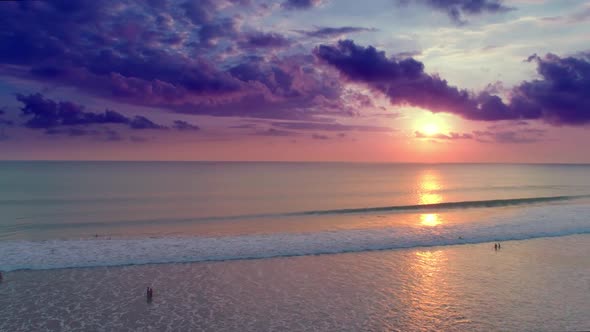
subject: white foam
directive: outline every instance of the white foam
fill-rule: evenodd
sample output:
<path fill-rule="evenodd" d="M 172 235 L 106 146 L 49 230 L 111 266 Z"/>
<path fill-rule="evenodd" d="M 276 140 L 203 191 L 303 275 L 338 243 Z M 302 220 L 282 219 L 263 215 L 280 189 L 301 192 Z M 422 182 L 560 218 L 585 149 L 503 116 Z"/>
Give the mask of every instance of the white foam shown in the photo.
<path fill-rule="evenodd" d="M 499 219 L 469 224 L 420 228 L 416 227 L 404 227 L 373 229 L 328 231 L 312 233 L 259 235 L 224 237 L 173 237 L 105 240 L 101 239 L 85 240 L 20 241 L 6 241 L 0 243 L 0 270 L 39 269 L 128 265 L 133 264 L 171 263 L 227 260 L 351 252 L 427 246 L 445 245 L 526 239 L 538 237 L 590 233 L 590 206 L 585 205 L 536 206 L 524 209 L 509 219 Z"/>

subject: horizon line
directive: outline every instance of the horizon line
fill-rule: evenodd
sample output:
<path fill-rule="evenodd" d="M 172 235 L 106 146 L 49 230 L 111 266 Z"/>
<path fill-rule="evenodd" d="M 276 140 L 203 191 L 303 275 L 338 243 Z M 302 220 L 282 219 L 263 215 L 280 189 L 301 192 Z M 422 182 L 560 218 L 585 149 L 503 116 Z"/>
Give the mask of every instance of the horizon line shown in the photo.
<path fill-rule="evenodd" d="M 482 165 L 486 164 L 499 165 L 590 165 L 590 162 L 484 162 L 473 162 L 469 161 L 461 162 L 434 162 L 390 161 L 347 161 L 343 160 L 327 161 L 321 161 L 281 160 L 147 160 L 132 160 L 90 159 L 0 159 L 0 162 L 79 162 L 81 163 L 86 162 L 131 163 L 286 163 L 309 164 L 395 164 L 418 165 L 443 165 L 464 164 Z"/>

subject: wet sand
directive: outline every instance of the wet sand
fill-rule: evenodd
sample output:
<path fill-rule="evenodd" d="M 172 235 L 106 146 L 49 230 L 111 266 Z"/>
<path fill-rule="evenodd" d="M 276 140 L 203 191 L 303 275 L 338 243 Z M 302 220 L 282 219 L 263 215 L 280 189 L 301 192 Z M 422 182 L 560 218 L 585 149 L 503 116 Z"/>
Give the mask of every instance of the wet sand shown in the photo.
<path fill-rule="evenodd" d="M 590 260 L 588 254 L 590 235 L 573 236 L 504 242 L 500 251 L 494 251 L 492 243 L 327 255 L 219 262 L 44 270 L 6 272 L 0 287 L 0 331 L 78 330 L 83 331 L 143 330 L 152 331 L 255 331 L 278 330 L 303 331 L 427 331 L 432 330 L 461 331 L 468 330 L 545 331 L 590 330 Z M 146 301 L 145 290 L 148 285 L 155 289 L 152 303 Z"/>

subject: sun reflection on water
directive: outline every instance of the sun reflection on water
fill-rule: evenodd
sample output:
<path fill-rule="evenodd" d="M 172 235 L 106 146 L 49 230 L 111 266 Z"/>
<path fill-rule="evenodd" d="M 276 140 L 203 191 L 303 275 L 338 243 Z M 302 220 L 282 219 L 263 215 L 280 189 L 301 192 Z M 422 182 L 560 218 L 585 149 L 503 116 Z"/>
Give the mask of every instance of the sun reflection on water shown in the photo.
<path fill-rule="evenodd" d="M 413 269 L 417 274 L 417 287 L 421 291 L 415 293 L 414 302 L 423 309 L 430 311 L 435 308 L 440 308 L 440 301 L 444 301 L 444 295 L 439 290 L 446 284 L 445 275 L 447 257 L 444 251 L 439 250 L 429 251 L 419 251 L 415 253 L 416 256 L 413 262 Z"/>
<path fill-rule="evenodd" d="M 424 205 L 437 204 L 443 202 L 443 196 L 438 192 L 444 187 L 441 183 L 439 174 L 433 170 L 426 170 L 420 174 L 418 186 L 418 204 Z M 434 213 L 426 213 L 424 214 L 420 214 L 420 225 L 432 227 L 442 224 L 442 220 L 438 214 Z"/>
<path fill-rule="evenodd" d="M 420 217 L 420 224 L 426 226 L 435 226 L 440 225 L 442 221 L 440 219 L 438 214 L 421 214 Z"/>

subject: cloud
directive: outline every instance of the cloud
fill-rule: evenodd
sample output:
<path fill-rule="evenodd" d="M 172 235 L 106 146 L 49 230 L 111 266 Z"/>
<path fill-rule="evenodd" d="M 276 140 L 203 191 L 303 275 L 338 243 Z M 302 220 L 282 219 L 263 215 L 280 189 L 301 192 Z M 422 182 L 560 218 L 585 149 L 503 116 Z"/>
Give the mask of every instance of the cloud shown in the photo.
<path fill-rule="evenodd" d="M 203 24 L 199 31 L 199 39 L 201 43 L 205 46 L 213 46 L 216 41 L 224 37 L 229 37 L 234 36 L 238 34 L 237 27 L 237 23 L 234 19 L 230 18 L 224 18 L 217 21 L 211 23 Z"/>
<path fill-rule="evenodd" d="M 149 139 L 143 137 L 137 136 L 131 136 L 130 135 L 129 140 L 136 143 L 143 143 L 149 141 Z"/>
<path fill-rule="evenodd" d="M 259 131 L 253 134 L 253 135 L 262 136 L 268 136 L 279 137 L 292 136 L 299 135 L 295 132 L 291 131 L 279 130 L 274 128 L 270 128 L 270 129 L 263 131 Z"/>
<path fill-rule="evenodd" d="M 336 46 L 322 45 L 315 49 L 316 56 L 323 61 L 336 69 L 349 80 L 355 82 L 363 82 L 387 95 L 393 105 L 408 104 L 436 111 L 447 111 L 468 114 L 475 109 L 477 105 L 470 97 L 468 92 L 449 85 L 445 80 L 435 75 L 429 75 L 424 72 L 424 64 L 412 58 L 405 58 L 398 60 L 394 58 L 387 58 L 383 51 L 379 51 L 371 46 L 366 47 L 359 46 L 350 40 L 340 40 Z"/>
<path fill-rule="evenodd" d="M 326 135 L 316 134 L 312 134 L 312 139 L 321 140 L 329 140 L 330 138 L 330 137 Z"/>
<path fill-rule="evenodd" d="M 472 139 L 474 138 L 472 134 L 466 133 L 449 132 L 448 134 L 440 133 L 432 135 L 428 135 L 423 133 L 419 131 L 415 131 L 415 137 L 418 138 L 434 139 L 451 140 L 457 140 Z"/>
<path fill-rule="evenodd" d="M 0 125 L 8 126 L 12 126 L 14 124 L 13 121 L 9 120 L 3 119 L 0 118 Z M 0 110 L 0 116 L 4 115 L 6 112 L 5 110 L 1 109 Z"/>
<path fill-rule="evenodd" d="M 388 132 L 394 131 L 388 127 L 377 126 L 355 125 L 345 125 L 338 123 L 305 122 L 272 122 L 271 124 L 276 127 L 293 130 L 314 130 L 337 131 L 354 131 L 352 130 L 361 131 Z"/>
<path fill-rule="evenodd" d="M 263 48 L 281 48 L 289 46 L 291 43 L 289 39 L 282 35 L 278 33 L 273 33 L 255 32 L 247 35 L 245 40 L 241 43 L 242 47 Z"/>
<path fill-rule="evenodd" d="M 343 27 L 318 27 L 314 30 L 295 30 L 299 33 L 311 37 L 322 38 L 339 37 L 343 35 L 364 32 L 373 32 L 377 29 L 370 28 L 345 26 Z"/>
<path fill-rule="evenodd" d="M 230 126 L 227 128 L 234 129 L 252 129 L 256 127 L 256 124 L 240 124 L 238 125 Z"/>
<path fill-rule="evenodd" d="M 185 121 L 179 120 L 175 120 L 174 123 L 173 128 L 182 131 L 197 131 L 201 129 L 197 126 L 189 123 Z"/>
<path fill-rule="evenodd" d="M 39 93 L 27 95 L 17 94 L 16 99 L 22 103 L 21 112 L 27 119 L 22 126 L 33 129 L 51 129 L 64 126 L 84 126 L 96 124 L 123 124 L 132 129 L 165 129 L 165 127 L 156 124 L 144 116 L 137 116 L 129 118 L 120 113 L 108 109 L 101 113 L 86 112 L 83 106 L 66 101 L 58 102 L 45 97 Z M 59 131 L 50 131 L 47 133 L 59 133 Z"/>
<path fill-rule="evenodd" d="M 99 135 L 100 133 L 99 131 L 95 130 L 88 130 L 80 128 L 66 128 L 62 129 L 51 128 L 47 129 L 46 129 L 44 133 L 48 135 L 64 135 L 72 137 L 85 136 Z"/>
<path fill-rule="evenodd" d="M 405 5 L 412 3 L 416 3 L 428 6 L 430 8 L 444 12 L 451 18 L 451 20 L 457 24 L 466 24 L 465 16 L 469 16 L 487 13 L 502 13 L 514 9 L 504 5 L 502 0 L 398 0 L 398 3 Z"/>
<path fill-rule="evenodd" d="M 512 90 L 513 97 L 510 106 L 511 110 L 524 109 L 532 114 L 536 114 L 548 122 L 555 125 L 581 125 L 590 123 L 590 75 L 590 54 L 586 53 L 575 57 L 568 57 L 562 58 L 553 54 L 548 54 L 544 57 L 534 56 L 529 60 L 537 63 L 537 69 L 540 79 L 524 82 Z"/>
<path fill-rule="evenodd" d="M 440 133 L 432 135 L 428 135 L 419 131 L 414 131 L 414 137 L 420 139 L 453 141 L 456 140 L 475 140 L 482 143 L 518 144 L 529 143 L 533 143 L 543 141 L 546 131 L 542 129 L 533 129 L 535 128 L 516 130 L 494 130 L 476 130 L 471 133 L 465 133 L 449 132 L 448 134 Z"/>
<path fill-rule="evenodd" d="M 110 128 L 104 127 L 94 129 L 75 127 L 59 127 L 57 128 L 49 128 L 44 130 L 44 134 L 50 137 L 55 138 L 59 138 L 66 137 L 73 138 L 86 137 L 91 138 L 94 140 L 106 142 L 115 142 L 124 141 L 125 139 L 120 133 Z M 133 141 L 130 137 L 129 140 Z"/>
<path fill-rule="evenodd" d="M 287 0 L 283 3 L 283 7 L 293 10 L 298 10 L 309 9 L 318 6 L 321 2 L 321 0 Z"/>
<path fill-rule="evenodd" d="M 338 100 L 340 87 L 333 77 L 321 75 L 309 69 L 313 67 L 313 56 L 286 52 L 282 54 L 268 54 L 267 50 L 284 48 L 292 42 L 279 32 L 254 32 L 246 23 L 246 18 L 233 12 L 248 13 L 248 8 L 254 9 L 250 1 L 210 0 L 181 2 L 128 0 L 116 10 L 109 2 L 95 1 L 80 1 L 66 6 L 61 2 L 0 2 L 0 17 L 4 30 L 11 33 L 0 34 L 0 74 L 15 76 L 19 78 L 72 87 L 82 92 L 128 104 L 153 106 L 178 112 L 219 116 L 258 117 L 284 119 L 298 118 L 312 108 L 316 114 L 324 109 L 317 106 L 317 100 Z M 316 5 L 319 1 L 300 2 L 291 0 L 290 5 L 300 8 Z M 252 71 L 247 75 L 238 73 L 242 65 L 251 67 Z"/>
<path fill-rule="evenodd" d="M 540 79 L 524 82 L 509 91 L 510 99 L 508 103 L 487 91 L 475 93 L 449 85 L 447 81 L 436 75 L 427 74 L 422 63 L 412 58 L 397 59 L 394 57 L 388 58 L 383 51 L 379 51 L 371 46 L 365 47 L 359 46 L 350 40 L 341 40 L 335 46 L 321 45 L 315 49 L 314 54 L 323 62 L 337 69 L 348 81 L 364 83 L 372 88 L 385 94 L 393 105 L 412 105 L 435 112 L 444 112 L 456 114 L 470 120 L 494 121 L 501 120 L 516 120 L 539 119 L 554 125 L 581 125 L 590 123 L 590 84 L 590 55 L 582 54 L 578 57 L 561 58 L 552 54 L 541 57 L 534 55 L 527 60 L 537 62 L 537 69 Z"/>
<path fill-rule="evenodd" d="M 524 130 L 512 130 L 490 131 L 473 131 L 477 141 L 484 143 L 518 144 L 539 142 L 544 140 L 545 130 L 535 129 L 528 129 Z"/>
<path fill-rule="evenodd" d="M 130 119 L 128 123 L 130 128 L 135 129 L 141 130 L 144 129 L 166 129 L 166 127 L 157 124 L 153 122 L 147 118 L 143 116 L 136 116 L 132 119 Z"/>

